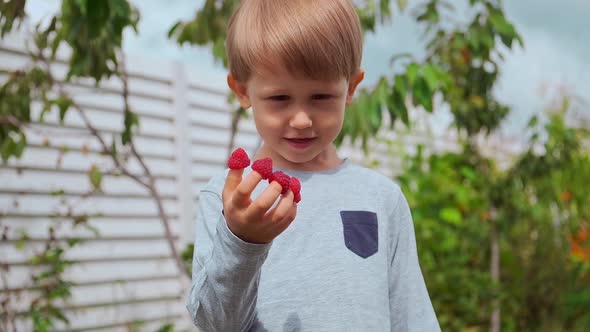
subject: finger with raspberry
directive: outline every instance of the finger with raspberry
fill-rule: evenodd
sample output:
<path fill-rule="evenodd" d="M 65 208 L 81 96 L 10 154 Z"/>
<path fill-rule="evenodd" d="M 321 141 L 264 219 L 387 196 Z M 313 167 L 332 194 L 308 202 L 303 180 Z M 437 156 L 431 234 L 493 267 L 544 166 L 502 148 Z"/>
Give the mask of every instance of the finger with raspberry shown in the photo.
<path fill-rule="evenodd" d="M 230 169 L 243 169 L 249 166 L 250 164 L 250 160 L 246 152 L 241 148 L 237 148 L 239 149 L 234 150 L 230 156 L 228 160 L 227 164 Z"/>
<path fill-rule="evenodd" d="M 268 180 L 270 184 L 274 181 L 278 182 L 281 186 L 282 188 L 282 192 L 280 193 L 285 194 L 290 189 L 289 185 L 290 181 L 290 177 L 288 175 L 281 171 L 276 171 L 272 173 Z"/>
<path fill-rule="evenodd" d="M 234 235 L 246 242 L 260 244 L 269 243 L 285 229 L 294 220 L 296 213 L 296 205 L 293 201 L 294 197 L 291 191 L 281 197 L 282 187 L 277 181 L 273 181 L 254 201 L 251 197 L 252 193 L 262 179 L 261 175 L 257 172 L 251 172 L 242 179 L 244 169 L 229 169 L 222 195 L 224 217 L 228 227 Z M 274 210 L 270 209 L 280 196 L 279 202 Z M 274 211 L 268 214 L 269 210 Z"/>
<path fill-rule="evenodd" d="M 301 200 L 301 196 L 300 192 L 301 188 L 301 184 L 297 177 L 291 177 L 290 180 L 289 185 L 291 190 L 294 194 L 294 199 L 295 203 L 299 203 Z"/>
<path fill-rule="evenodd" d="M 253 170 L 259 173 L 262 177 L 262 179 L 270 179 L 268 178 L 272 176 L 273 170 L 272 158 L 264 158 L 262 159 L 256 160 L 252 165 L 252 170 Z"/>

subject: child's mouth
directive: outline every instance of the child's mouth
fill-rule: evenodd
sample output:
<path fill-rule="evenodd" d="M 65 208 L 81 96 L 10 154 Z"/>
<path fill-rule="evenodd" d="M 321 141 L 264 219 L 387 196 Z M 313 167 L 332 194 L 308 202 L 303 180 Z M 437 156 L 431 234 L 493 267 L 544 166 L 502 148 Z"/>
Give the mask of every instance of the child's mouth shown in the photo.
<path fill-rule="evenodd" d="M 313 143 L 317 138 L 318 137 L 314 137 L 310 138 L 286 138 L 286 139 L 290 146 L 291 146 L 298 149 L 304 149 L 308 147 L 313 144 Z"/>

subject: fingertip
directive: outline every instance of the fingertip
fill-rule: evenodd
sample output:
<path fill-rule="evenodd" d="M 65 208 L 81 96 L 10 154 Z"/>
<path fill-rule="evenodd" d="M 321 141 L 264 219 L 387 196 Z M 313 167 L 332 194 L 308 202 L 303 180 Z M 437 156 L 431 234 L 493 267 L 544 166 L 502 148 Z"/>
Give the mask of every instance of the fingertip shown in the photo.
<path fill-rule="evenodd" d="M 258 182 L 262 180 L 262 176 L 259 172 L 255 171 L 251 171 L 253 172 L 250 172 L 249 176 L 253 177 L 254 179 L 255 177 L 256 182 Z"/>
<path fill-rule="evenodd" d="M 244 169 L 229 169 L 228 176 L 229 177 L 241 177 L 243 175 Z"/>
<path fill-rule="evenodd" d="M 262 179 L 261 175 L 259 173 L 255 172 L 251 172 L 247 175 L 246 175 L 243 181 L 248 189 L 250 191 L 254 190 L 257 185 L 259 184 Z"/>
<path fill-rule="evenodd" d="M 229 169 L 229 171 L 227 174 L 223 190 L 223 196 L 227 195 L 227 194 L 235 189 L 239 184 L 242 180 L 243 169 Z"/>
<path fill-rule="evenodd" d="M 270 186 L 273 190 L 274 191 L 278 193 L 278 195 L 280 195 L 282 191 L 282 186 L 276 181 L 272 181 L 271 183 L 270 181 L 269 188 Z"/>
<path fill-rule="evenodd" d="M 226 187 L 228 184 L 230 188 L 233 189 L 242 181 L 243 171 L 243 169 L 230 169 L 227 175 L 226 180 Z"/>
<path fill-rule="evenodd" d="M 289 190 L 284 194 L 287 198 L 294 199 L 294 192 L 293 194 L 292 190 L 289 189 Z"/>

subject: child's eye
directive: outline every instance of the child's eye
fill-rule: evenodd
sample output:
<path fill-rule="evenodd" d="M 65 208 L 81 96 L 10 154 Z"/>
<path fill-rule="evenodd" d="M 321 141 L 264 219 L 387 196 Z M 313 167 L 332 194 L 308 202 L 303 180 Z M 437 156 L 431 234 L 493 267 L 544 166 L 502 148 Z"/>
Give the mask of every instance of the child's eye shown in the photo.
<path fill-rule="evenodd" d="M 285 95 L 275 95 L 277 96 L 272 96 L 268 98 L 269 100 L 274 101 L 285 101 L 289 100 L 289 96 Z"/>
<path fill-rule="evenodd" d="M 330 99 L 332 96 L 328 94 L 317 94 L 312 96 L 312 99 L 317 100 L 323 100 Z"/>

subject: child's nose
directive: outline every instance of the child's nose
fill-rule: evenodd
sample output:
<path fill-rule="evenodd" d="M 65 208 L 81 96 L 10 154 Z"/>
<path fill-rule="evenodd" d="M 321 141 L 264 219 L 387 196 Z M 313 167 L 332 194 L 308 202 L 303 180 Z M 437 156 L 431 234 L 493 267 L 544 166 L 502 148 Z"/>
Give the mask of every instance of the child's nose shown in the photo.
<path fill-rule="evenodd" d="M 302 111 L 298 111 L 291 119 L 289 125 L 294 128 L 299 129 L 304 129 L 310 127 L 311 127 L 312 123 L 311 119 L 306 112 Z"/>

